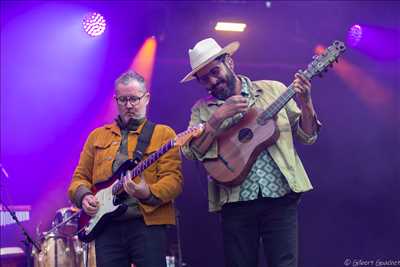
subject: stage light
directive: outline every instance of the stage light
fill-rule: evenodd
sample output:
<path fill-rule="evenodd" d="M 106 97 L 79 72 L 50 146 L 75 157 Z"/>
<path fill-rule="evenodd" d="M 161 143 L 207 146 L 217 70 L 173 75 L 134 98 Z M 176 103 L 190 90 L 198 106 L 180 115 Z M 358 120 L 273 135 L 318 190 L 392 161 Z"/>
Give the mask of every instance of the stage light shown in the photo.
<path fill-rule="evenodd" d="M 246 26 L 247 25 L 243 23 L 239 23 L 221 22 L 217 22 L 216 27 L 215 25 L 215 30 L 220 31 L 229 31 L 242 32 L 245 30 Z"/>
<path fill-rule="evenodd" d="M 353 25 L 348 32 L 347 39 L 347 43 L 353 48 L 376 60 L 391 61 L 398 61 L 400 58 L 399 39 L 400 33 L 399 29 L 395 27 L 391 28 L 379 26 L 371 25 Z"/>
<path fill-rule="evenodd" d="M 351 90 L 367 105 L 372 108 L 380 108 L 386 105 L 390 105 L 393 98 L 391 90 L 374 78 L 359 66 L 355 65 L 348 61 L 344 58 L 340 58 L 339 64 L 333 64 L 333 71 L 337 73 L 337 74 L 348 87 Z M 314 52 L 318 55 L 323 54 L 326 49 L 323 45 L 319 44 L 314 48 Z M 363 76 L 363 79 L 358 78 Z"/>
<path fill-rule="evenodd" d="M 358 46 L 357 45 L 360 41 L 362 39 L 363 33 L 362 27 L 360 25 L 356 24 L 357 25 L 354 25 L 349 29 L 347 38 L 348 40 L 348 44 L 354 47 L 354 46 Z"/>
<path fill-rule="evenodd" d="M 101 14 L 95 12 L 93 13 L 88 15 L 84 17 L 83 22 L 83 27 L 85 32 L 89 35 L 93 37 L 101 35 L 105 30 L 106 26 L 106 22 L 104 18 Z"/>

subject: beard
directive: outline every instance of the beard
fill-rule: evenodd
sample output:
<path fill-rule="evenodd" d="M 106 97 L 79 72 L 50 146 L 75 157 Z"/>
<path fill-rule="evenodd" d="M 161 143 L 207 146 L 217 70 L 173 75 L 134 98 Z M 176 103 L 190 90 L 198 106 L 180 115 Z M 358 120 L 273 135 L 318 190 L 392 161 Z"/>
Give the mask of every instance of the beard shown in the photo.
<path fill-rule="evenodd" d="M 235 91 L 235 83 L 236 81 L 234 73 L 227 67 L 226 66 L 227 74 L 224 80 L 219 80 L 216 85 L 213 86 L 210 90 L 210 94 L 216 98 L 220 100 L 225 100 L 231 96 L 234 95 Z M 222 83 L 226 83 L 226 86 L 223 88 L 218 88 Z"/>
<path fill-rule="evenodd" d="M 131 119 L 139 120 L 144 118 L 145 116 L 144 114 L 140 113 L 134 113 L 136 114 L 132 114 L 126 115 L 127 121 L 129 121 Z"/>
<path fill-rule="evenodd" d="M 135 110 L 132 108 L 133 109 L 125 110 L 120 110 L 120 115 L 124 122 L 127 123 L 132 119 L 135 120 L 140 120 L 144 118 L 146 113 L 143 111 Z"/>

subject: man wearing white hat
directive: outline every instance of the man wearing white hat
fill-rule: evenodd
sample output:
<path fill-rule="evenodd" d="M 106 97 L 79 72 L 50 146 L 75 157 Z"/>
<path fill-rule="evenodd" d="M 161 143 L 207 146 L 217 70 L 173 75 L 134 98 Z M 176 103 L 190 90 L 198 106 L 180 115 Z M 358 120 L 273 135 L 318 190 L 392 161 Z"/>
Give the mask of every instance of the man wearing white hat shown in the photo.
<path fill-rule="evenodd" d="M 316 140 L 320 125 L 312 103 L 310 81 L 297 72 L 293 83 L 298 101 L 290 100 L 275 116 L 277 126 L 280 131 L 278 140 L 260 153 L 245 179 L 239 186 L 225 186 L 209 178 L 209 211 L 221 211 L 225 261 L 227 267 L 258 267 L 258 253 L 260 240 L 262 240 L 267 263 L 269 267 L 297 267 L 298 236 L 297 223 L 297 207 L 301 193 L 313 188 L 293 144 L 293 136 L 305 144 L 313 144 Z M 251 81 L 248 77 L 235 74 L 232 56 L 239 48 L 239 42 L 232 42 L 223 48 L 211 37 L 197 43 L 189 52 L 190 63 L 192 70 L 180 82 L 186 82 L 194 79 L 207 89 L 209 96 L 198 101 L 192 108 L 190 125 L 205 124 L 205 131 L 182 148 L 183 153 L 187 158 L 203 161 L 218 159 L 218 137 L 227 129 L 238 122 L 251 107 L 265 109 L 279 96 L 288 89 L 281 82 L 269 80 Z"/>

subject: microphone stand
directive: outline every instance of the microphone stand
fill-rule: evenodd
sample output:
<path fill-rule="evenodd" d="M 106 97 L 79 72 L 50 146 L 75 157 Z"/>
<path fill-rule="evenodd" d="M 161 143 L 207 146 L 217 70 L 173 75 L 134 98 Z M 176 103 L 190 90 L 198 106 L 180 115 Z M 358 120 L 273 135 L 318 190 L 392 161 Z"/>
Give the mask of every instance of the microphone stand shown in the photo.
<path fill-rule="evenodd" d="M 36 244 L 36 242 L 32 239 L 16 216 L 14 211 L 11 210 L 8 206 L 8 205 L 3 202 L 2 204 L 6 209 L 9 213 L 18 226 L 25 237 L 25 240 L 23 241 L 24 245 L 24 250 L 27 263 L 27 267 L 32 267 L 31 262 L 30 249 L 30 245 L 33 245 L 37 250 L 39 252 L 41 251 L 40 247 Z"/>
<path fill-rule="evenodd" d="M 14 211 L 10 209 L 6 203 L 2 202 L 2 204 L 6 209 L 18 226 L 25 237 L 25 240 L 21 242 L 25 243 L 24 244 L 24 249 L 26 260 L 27 267 L 31 267 L 32 266 L 31 261 L 30 249 L 30 245 L 32 245 L 36 248 L 39 253 L 41 250 L 40 248 L 27 232 L 26 230 L 18 219 Z M 0 164 L 0 168 L 2 173 L 3 173 L 6 178 L 9 178 L 9 176 L 2 164 Z"/>
<path fill-rule="evenodd" d="M 177 238 L 177 245 L 178 249 L 177 250 L 177 254 L 178 258 L 177 267 L 181 267 L 186 266 L 186 263 L 183 262 L 182 250 L 181 245 L 180 225 L 179 219 L 180 215 L 180 213 L 178 209 L 176 209 L 176 220 Z"/>

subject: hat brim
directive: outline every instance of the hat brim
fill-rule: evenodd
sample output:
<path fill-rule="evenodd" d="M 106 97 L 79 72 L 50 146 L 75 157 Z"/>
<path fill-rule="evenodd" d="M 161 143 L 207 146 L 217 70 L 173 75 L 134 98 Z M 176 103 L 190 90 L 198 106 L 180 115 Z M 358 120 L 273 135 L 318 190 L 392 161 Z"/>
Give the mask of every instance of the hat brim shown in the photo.
<path fill-rule="evenodd" d="M 182 83 L 195 79 L 195 78 L 194 74 L 218 57 L 224 54 L 227 54 L 232 55 L 237 51 L 240 46 L 240 44 L 238 41 L 234 41 L 236 42 L 233 42 L 224 47 L 220 52 L 215 55 L 214 55 L 198 66 L 186 75 L 180 82 Z"/>

